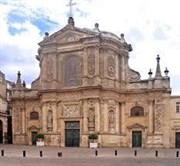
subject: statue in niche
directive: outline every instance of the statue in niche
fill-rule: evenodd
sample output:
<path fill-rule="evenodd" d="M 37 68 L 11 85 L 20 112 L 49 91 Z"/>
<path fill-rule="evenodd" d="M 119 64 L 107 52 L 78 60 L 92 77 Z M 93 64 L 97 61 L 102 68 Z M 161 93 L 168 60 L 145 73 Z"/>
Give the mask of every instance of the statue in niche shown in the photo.
<path fill-rule="evenodd" d="M 95 112 L 94 108 L 89 108 L 89 112 L 88 123 L 88 127 L 89 131 L 95 131 Z"/>
<path fill-rule="evenodd" d="M 90 75 L 94 75 L 95 73 L 95 55 L 94 54 L 90 54 L 88 57 L 88 74 Z"/>
<path fill-rule="evenodd" d="M 109 127 L 110 131 L 114 131 L 115 125 L 115 113 L 112 109 L 111 111 L 110 109 L 108 117 L 109 119 Z"/>
<path fill-rule="evenodd" d="M 115 60 L 114 56 L 109 56 L 108 59 L 108 74 L 110 77 L 114 77 L 115 73 Z"/>
<path fill-rule="evenodd" d="M 47 116 L 47 129 L 48 131 L 52 131 L 53 127 L 53 114 L 52 110 L 49 110 Z"/>

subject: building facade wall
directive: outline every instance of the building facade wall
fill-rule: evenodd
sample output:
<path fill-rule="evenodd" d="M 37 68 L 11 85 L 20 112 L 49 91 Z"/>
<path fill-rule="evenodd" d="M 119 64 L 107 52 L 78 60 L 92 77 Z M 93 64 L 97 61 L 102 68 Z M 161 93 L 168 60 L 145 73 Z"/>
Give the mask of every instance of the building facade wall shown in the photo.
<path fill-rule="evenodd" d="M 6 89 L 7 84 L 6 83 L 5 76 L 0 70 L 0 143 L 5 143 L 7 135 L 7 113 L 6 115 L 7 108 L 7 104 Z"/>
<path fill-rule="evenodd" d="M 155 78 L 150 77 L 145 80 L 140 80 L 140 74 L 136 71 L 131 69 L 128 64 L 129 53 L 132 49 L 130 45 L 125 42 L 124 35 L 120 38 L 110 33 L 91 31 L 74 27 L 74 24 L 68 22 L 68 25 L 61 30 L 50 36 L 46 36 L 43 41 L 39 43 L 40 46 L 37 58 L 40 64 L 40 76 L 32 84 L 31 90 L 21 85 L 20 76 L 20 72 L 18 75 L 18 80 L 14 89 L 12 89 L 13 125 L 13 136 L 14 144 L 33 144 L 33 135 L 37 133 L 43 133 L 45 136 L 45 145 L 50 146 L 68 146 L 67 137 L 70 128 L 78 133 L 79 147 L 88 147 L 88 135 L 92 133 L 97 133 L 99 137 L 98 142 L 100 147 L 133 147 L 137 146 L 142 147 L 175 147 L 174 139 L 171 135 L 174 129 L 178 131 L 179 118 L 170 111 L 174 107 L 171 99 L 170 78 L 167 76 L 162 76 L 157 69 Z M 157 67 L 159 70 L 159 59 L 157 59 Z M 136 139 L 138 139 L 139 146 L 137 143 Z"/>

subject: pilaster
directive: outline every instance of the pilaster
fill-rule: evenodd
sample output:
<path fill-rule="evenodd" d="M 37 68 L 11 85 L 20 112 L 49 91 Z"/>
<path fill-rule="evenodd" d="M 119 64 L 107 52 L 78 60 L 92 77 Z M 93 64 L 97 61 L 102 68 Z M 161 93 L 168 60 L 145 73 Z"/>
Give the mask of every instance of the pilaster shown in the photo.
<path fill-rule="evenodd" d="M 121 110 L 120 108 L 121 112 L 121 124 L 120 122 L 121 126 L 121 133 L 124 134 L 125 132 L 125 102 L 121 102 L 120 104 Z"/>

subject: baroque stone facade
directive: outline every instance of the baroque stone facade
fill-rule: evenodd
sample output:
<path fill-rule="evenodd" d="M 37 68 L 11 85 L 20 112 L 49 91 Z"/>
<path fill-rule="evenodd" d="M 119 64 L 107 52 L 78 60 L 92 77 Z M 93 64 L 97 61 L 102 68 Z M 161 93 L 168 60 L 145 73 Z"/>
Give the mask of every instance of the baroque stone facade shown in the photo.
<path fill-rule="evenodd" d="M 144 80 L 140 80 L 140 74 L 129 67 L 128 63 L 129 53 L 132 49 L 131 45 L 126 43 L 123 34 L 119 37 L 109 32 L 100 31 L 98 24 L 95 25 L 95 29 L 83 29 L 75 27 L 73 18 L 70 17 L 66 26 L 60 30 L 49 36 L 47 33 L 43 41 L 39 43 L 40 48 L 36 57 L 40 64 L 40 75 L 32 84 L 31 88 L 29 89 L 22 85 L 20 73 L 18 75 L 16 86 L 12 90 L 13 116 L 13 138 L 14 144 L 35 144 L 35 133 L 43 133 L 45 136 L 45 145 L 50 146 L 73 146 L 88 147 L 88 135 L 95 132 L 99 135 L 98 140 L 99 146 L 104 147 L 175 147 L 177 142 L 176 133 L 180 132 L 180 118 L 171 113 L 175 110 L 174 104 L 180 102 L 180 97 L 175 98 L 171 97 L 170 78 L 166 75 L 162 77 L 159 62 L 159 56 L 157 59 L 157 67 L 155 76 Z"/>

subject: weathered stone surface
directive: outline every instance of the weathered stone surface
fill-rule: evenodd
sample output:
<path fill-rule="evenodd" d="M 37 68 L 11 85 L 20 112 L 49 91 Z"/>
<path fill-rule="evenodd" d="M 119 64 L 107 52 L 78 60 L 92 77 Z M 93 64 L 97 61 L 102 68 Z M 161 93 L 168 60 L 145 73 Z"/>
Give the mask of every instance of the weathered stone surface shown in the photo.
<path fill-rule="evenodd" d="M 119 37 L 111 33 L 106 32 L 102 32 L 86 29 L 82 29 L 67 25 L 66 27 L 46 38 L 39 44 L 40 46 L 38 58 L 40 63 L 40 77 L 34 81 L 31 89 L 23 88 L 14 88 L 12 92 L 13 106 L 13 136 L 14 144 L 32 144 L 32 139 L 33 133 L 39 132 L 45 134 L 45 145 L 56 146 L 66 146 L 67 139 L 66 122 L 78 122 L 79 126 L 78 130 L 79 134 L 78 136 L 79 146 L 84 147 L 88 147 L 88 134 L 95 132 L 99 134 L 98 142 L 100 147 L 132 147 L 136 141 L 133 134 L 141 133 L 139 138 L 141 147 L 175 147 L 175 132 L 180 131 L 180 123 L 179 116 L 174 113 L 176 109 L 174 105 L 180 101 L 180 97 L 175 98 L 171 97 L 170 81 L 169 77 L 165 76 L 158 77 L 141 80 L 138 72 L 131 69 L 128 65 L 128 61 L 130 46 L 126 42 L 122 42 Z M 37 119 L 29 118 L 32 111 L 38 112 L 39 118 Z M 137 112 L 131 113 L 132 108 L 142 108 L 143 113 Z"/>

